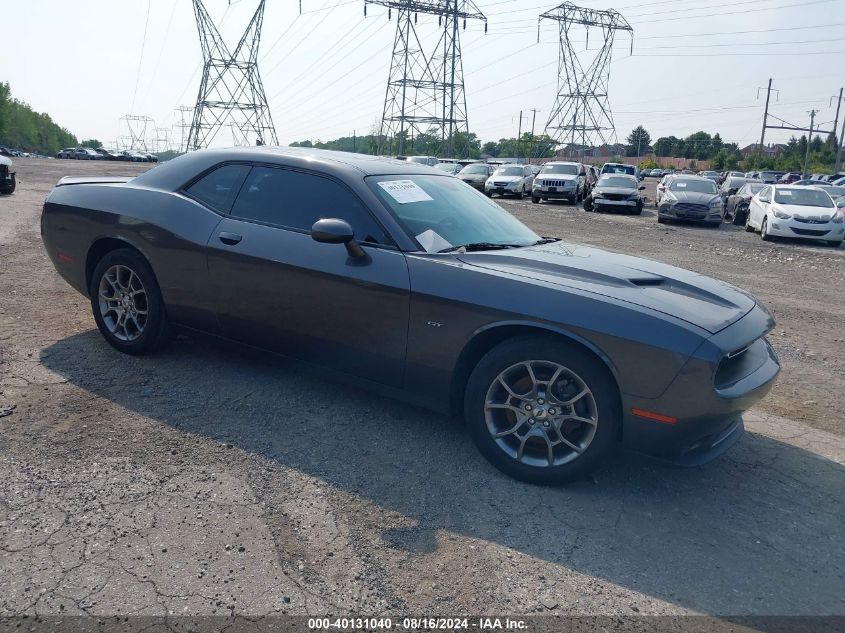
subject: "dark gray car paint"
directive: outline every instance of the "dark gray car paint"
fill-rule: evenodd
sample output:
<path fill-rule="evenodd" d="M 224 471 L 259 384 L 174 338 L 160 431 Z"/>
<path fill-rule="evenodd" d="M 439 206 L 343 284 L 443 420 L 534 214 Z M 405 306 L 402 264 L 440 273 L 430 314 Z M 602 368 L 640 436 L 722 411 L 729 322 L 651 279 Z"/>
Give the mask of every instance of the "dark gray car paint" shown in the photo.
<path fill-rule="evenodd" d="M 770 350 L 762 338 L 773 326 L 772 316 L 749 295 L 727 284 L 663 264 L 571 244 L 556 244 L 496 252 L 426 254 L 370 189 L 365 180 L 371 175 L 446 174 L 418 164 L 336 152 L 246 148 L 197 151 L 159 166 L 128 182 L 76 182 L 67 179 L 48 196 L 42 217 L 43 243 L 61 276 L 85 295 L 94 258 L 113 245 L 131 245 L 145 255 L 157 276 L 169 316 L 177 324 L 255 345 L 349 374 L 362 383 L 441 411 L 456 411 L 471 363 L 502 337 L 534 331 L 563 336 L 582 344 L 606 365 L 618 383 L 623 406 L 623 440 L 641 450 L 669 457 L 685 454 L 704 433 L 715 436 L 736 424 L 738 414 L 766 394 L 778 370 L 776 356 L 754 354 L 744 384 L 720 394 L 713 381 L 727 354 L 750 344 Z M 180 193 L 183 187 L 216 166 L 232 162 L 277 165 L 317 172 L 346 183 L 371 211 L 395 243 L 378 247 L 363 245 L 367 258 L 350 258 L 343 246 L 315 243 L 307 233 L 227 218 Z M 678 416 L 679 423 L 669 426 L 631 416 L 631 406 Z M 219 241 L 221 231 L 243 235 L 240 243 L 228 246 Z"/>

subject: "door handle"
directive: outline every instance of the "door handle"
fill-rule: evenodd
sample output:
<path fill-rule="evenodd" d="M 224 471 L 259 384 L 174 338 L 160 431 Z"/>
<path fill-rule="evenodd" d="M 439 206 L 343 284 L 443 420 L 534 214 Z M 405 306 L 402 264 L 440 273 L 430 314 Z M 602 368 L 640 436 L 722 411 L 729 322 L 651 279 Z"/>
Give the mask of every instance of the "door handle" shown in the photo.
<path fill-rule="evenodd" d="M 218 237 L 221 242 L 228 245 L 235 245 L 239 243 L 243 239 L 241 235 L 228 232 L 221 232 Z"/>

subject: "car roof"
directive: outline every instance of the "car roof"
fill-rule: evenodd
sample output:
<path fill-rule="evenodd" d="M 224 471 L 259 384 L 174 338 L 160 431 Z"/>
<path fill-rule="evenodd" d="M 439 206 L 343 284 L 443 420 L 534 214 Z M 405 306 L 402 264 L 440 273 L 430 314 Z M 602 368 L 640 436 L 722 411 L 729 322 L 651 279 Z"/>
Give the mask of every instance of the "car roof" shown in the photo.
<path fill-rule="evenodd" d="M 134 182 L 141 185 L 173 190 L 218 164 L 228 162 L 251 162 L 315 170 L 340 178 L 386 175 L 417 175 L 434 174 L 443 177 L 443 171 L 417 163 L 369 155 L 311 148 L 298 148 L 263 146 L 220 149 L 207 149 L 190 152 L 167 162 L 135 178 Z"/>

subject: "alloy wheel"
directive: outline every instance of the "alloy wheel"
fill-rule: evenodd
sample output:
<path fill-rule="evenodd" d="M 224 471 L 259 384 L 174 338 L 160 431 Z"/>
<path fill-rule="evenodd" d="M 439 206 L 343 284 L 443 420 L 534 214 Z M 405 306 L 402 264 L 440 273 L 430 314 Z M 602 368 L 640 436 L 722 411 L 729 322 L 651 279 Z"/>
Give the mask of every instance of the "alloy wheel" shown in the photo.
<path fill-rule="evenodd" d="M 599 420 L 595 397 L 586 383 L 574 372 L 561 364 L 549 361 L 529 360 L 511 366 L 500 373 L 488 388 L 484 414 L 488 432 L 500 449 L 518 462 L 535 467 L 554 467 L 571 462 L 585 452 L 595 436 Z"/>
<path fill-rule="evenodd" d="M 100 279 L 98 291 L 98 305 L 103 322 L 111 334 L 119 340 L 129 342 L 136 340 L 142 335 L 147 323 L 149 307 L 146 290 L 139 276 L 126 265 L 114 265 L 107 269 Z"/>

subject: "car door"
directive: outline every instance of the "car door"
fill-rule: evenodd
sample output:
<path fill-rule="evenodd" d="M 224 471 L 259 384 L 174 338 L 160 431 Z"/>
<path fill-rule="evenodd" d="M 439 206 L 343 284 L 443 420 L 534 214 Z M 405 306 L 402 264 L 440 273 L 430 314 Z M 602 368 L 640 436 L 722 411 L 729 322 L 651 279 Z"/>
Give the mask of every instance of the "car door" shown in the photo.
<path fill-rule="evenodd" d="M 230 211 L 211 236 L 208 246 L 208 262 L 211 285 L 217 296 L 217 313 L 222 332 L 229 338 L 386 385 L 401 386 L 403 377 L 410 299 L 409 275 L 405 258 L 360 199 L 345 184 L 321 174 L 273 166 L 253 165 Z M 344 245 L 319 243 L 311 239 L 312 224 L 320 218 L 340 218 L 350 223 L 366 256 L 351 257 Z"/>

